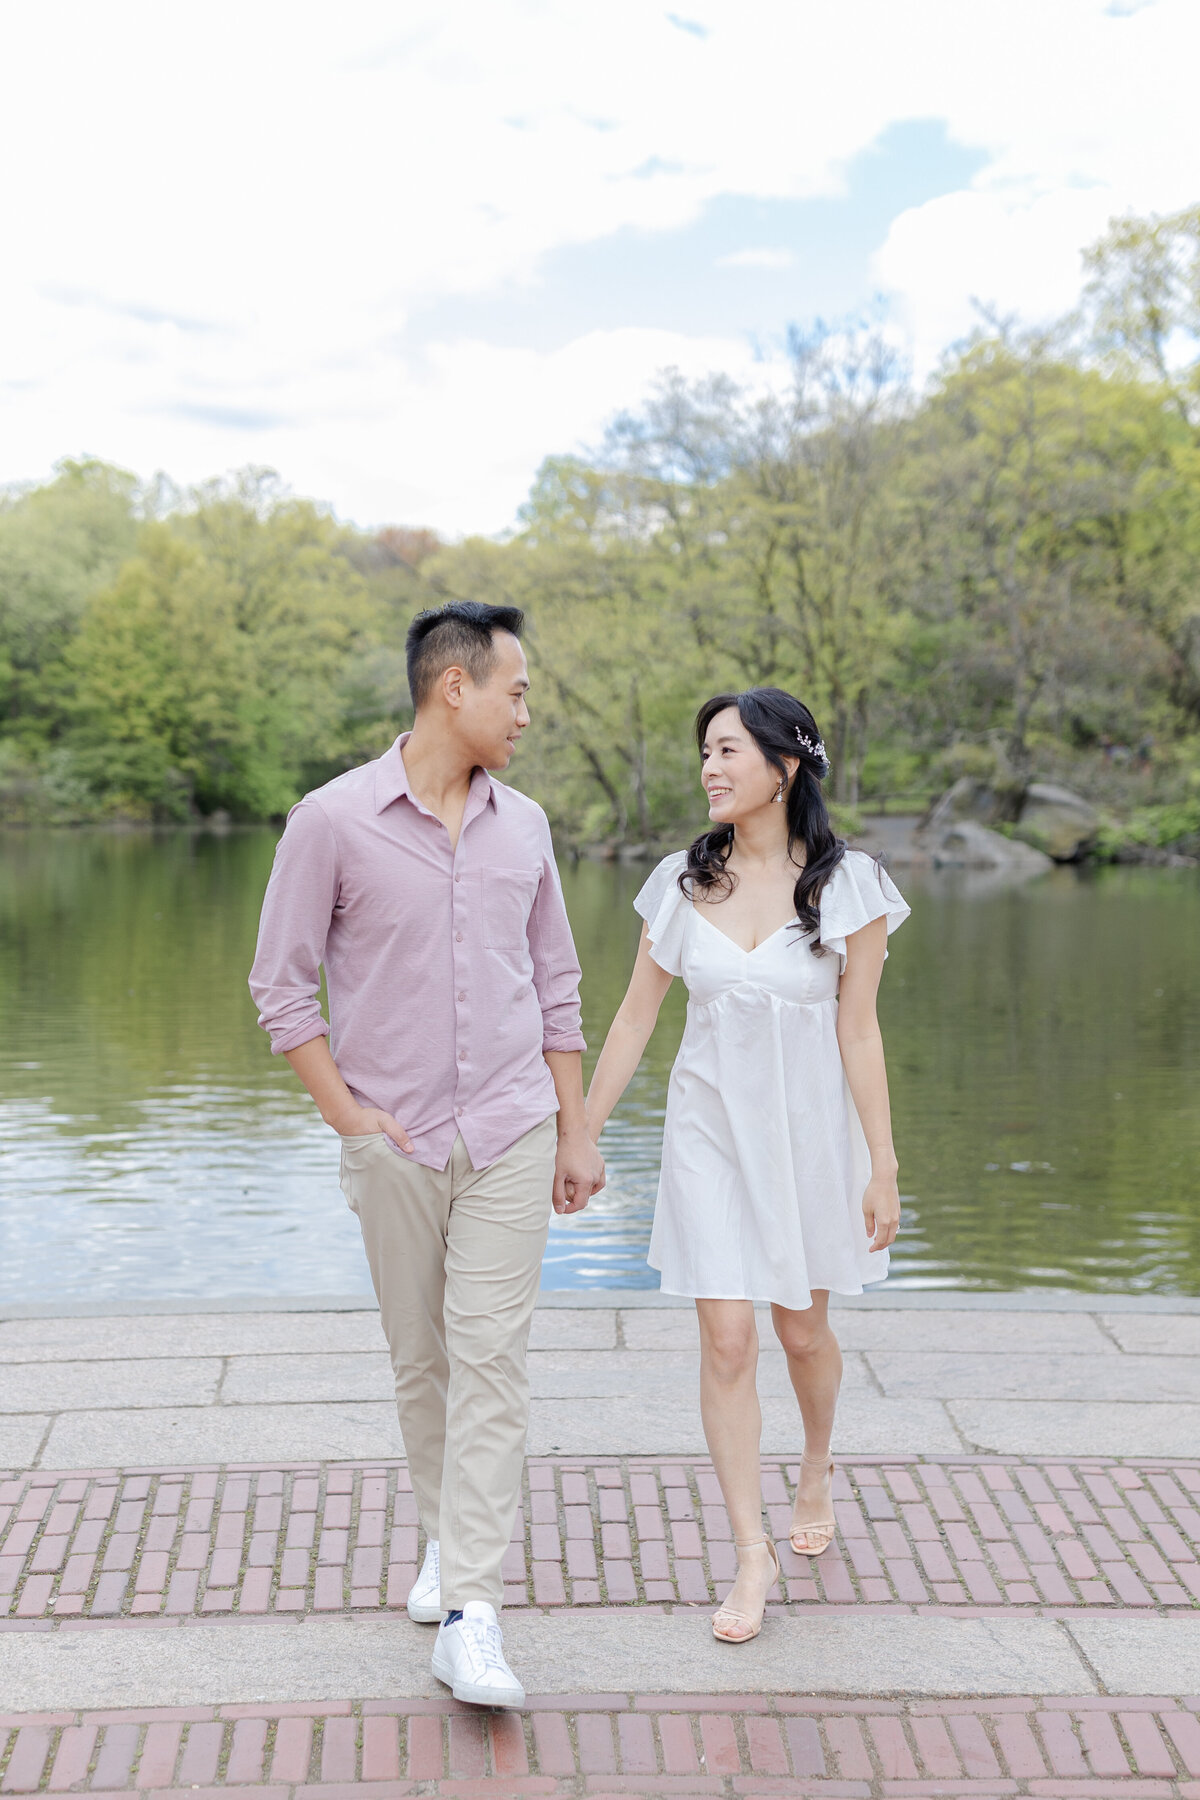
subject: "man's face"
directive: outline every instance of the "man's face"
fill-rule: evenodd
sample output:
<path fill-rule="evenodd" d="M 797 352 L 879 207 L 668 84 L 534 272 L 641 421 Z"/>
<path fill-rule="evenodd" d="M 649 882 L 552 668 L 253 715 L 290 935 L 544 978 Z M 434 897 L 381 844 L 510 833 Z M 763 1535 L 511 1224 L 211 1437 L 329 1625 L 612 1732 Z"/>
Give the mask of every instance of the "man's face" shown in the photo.
<path fill-rule="evenodd" d="M 489 679 L 480 686 L 465 675 L 461 689 L 462 701 L 458 716 L 458 727 L 472 750 L 475 763 L 489 769 L 507 768 L 516 744 L 530 720 L 525 698 L 529 683 L 526 659 L 519 640 L 509 632 L 495 631 L 492 641 L 497 663 Z"/>

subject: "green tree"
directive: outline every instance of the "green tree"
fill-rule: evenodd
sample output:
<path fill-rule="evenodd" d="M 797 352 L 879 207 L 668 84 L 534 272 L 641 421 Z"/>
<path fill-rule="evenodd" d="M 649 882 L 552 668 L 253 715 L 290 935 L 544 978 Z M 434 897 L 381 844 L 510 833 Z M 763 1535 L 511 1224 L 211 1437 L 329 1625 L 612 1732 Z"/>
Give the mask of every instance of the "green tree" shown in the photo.
<path fill-rule="evenodd" d="M 522 606 L 528 617 L 526 645 L 531 674 L 530 706 L 535 722 L 513 765 L 512 780 L 545 804 L 553 825 L 576 841 L 644 842 L 690 828 L 695 814 L 695 761 L 690 742 L 690 721 L 702 680 L 664 604 L 653 561 L 604 501 L 609 482 L 603 474 L 565 458 L 544 465 L 522 517 L 524 530 L 505 545 L 476 539 L 442 552 L 427 567 L 436 597 L 475 597 Z"/>
<path fill-rule="evenodd" d="M 235 797 L 248 799 L 247 781 L 268 812 L 286 797 L 266 790 L 250 771 L 255 746 L 247 702 L 253 681 L 248 639 L 236 629 L 236 593 L 205 561 L 197 549 L 165 524 L 145 528 L 139 554 L 126 563 L 116 581 L 91 603 L 64 661 L 74 680 L 72 707 L 81 762 L 115 809 L 157 817 L 185 817 L 195 809 L 209 811 Z"/>
<path fill-rule="evenodd" d="M 1122 732 L 1145 726 L 1162 703 L 1166 662 L 1131 589 L 1128 548 L 1141 485 L 1163 457 L 1162 408 L 1155 393 L 1074 366 L 1049 338 L 978 339 L 950 365 L 910 431 L 907 477 L 917 562 L 912 603 L 926 630 L 916 640 L 938 672 L 942 740 L 992 736 L 1018 785 L 1033 774 L 1039 740 L 1055 735 L 1086 744 L 1122 721 Z"/>
<path fill-rule="evenodd" d="M 255 738 L 271 771 L 268 784 L 295 797 L 297 781 L 308 786 L 351 764 L 355 735 L 348 716 L 363 699 L 354 677 L 362 650 L 380 640 L 384 622 L 354 561 L 355 536 L 311 502 L 288 497 L 271 471 L 249 470 L 231 482 L 198 490 L 193 509 L 180 517 L 176 528 L 199 548 L 207 564 L 232 592 L 234 627 L 250 642 L 254 689 L 247 700 Z"/>
<path fill-rule="evenodd" d="M 1126 215 L 1113 220 L 1107 232 L 1084 256 L 1088 277 L 1082 307 L 1092 346 L 1107 367 L 1153 396 L 1188 429 L 1171 435 L 1167 455 L 1149 468 L 1141 481 L 1127 536 L 1128 566 L 1144 617 L 1161 638 L 1170 657 L 1172 694 L 1194 730 L 1200 723 L 1200 446 L 1200 204 L 1166 215 Z"/>
<path fill-rule="evenodd" d="M 642 532 L 670 568 L 678 599 L 675 611 L 689 621 L 696 644 L 717 665 L 734 668 L 740 685 L 775 683 L 798 688 L 824 724 L 834 767 L 834 792 L 839 800 L 856 801 L 872 706 L 879 697 L 905 629 L 902 570 L 904 541 L 894 493 L 894 470 L 907 398 L 892 354 L 881 338 L 868 334 L 839 341 L 822 332 L 811 338 L 793 337 L 793 381 L 785 396 L 751 402 L 728 382 L 689 384 L 669 373 L 641 415 L 619 419 L 610 437 L 610 455 L 638 488 L 636 506 Z"/>
<path fill-rule="evenodd" d="M 362 580 L 342 552 L 340 528 L 312 507 L 243 487 L 208 491 L 185 517 L 144 527 L 137 555 L 126 563 L 115 582 L 91 602 L 63 661 L 71 679 L 72 735 L 92 781 L 116 808 L 174 817 L 223 808 L 240 817 L 268 817 L 286 810 L 304 789 L 349 763 L 346 666 L 372 619 Z"/>
<path fill-rule="evenodd" d="M 1084 254 L 1088 278 L 1083 297 L 1083 309 L 1096 347 L 1119 372 L 1163 385 L 1183 419 L 1200 426 L 1200 208 L 1199 204 L 1170 215 L 1126 215 L 1112 220 L 1106 234 Z"/>
<path fill-rule="evenodd" d="M 0 732 L 31 752 L 54 734 L 61 714 L 52 672 L 69 643 L 90 597 L 111 580 L 136 543 L 142 499 L 136 477 L 95 459 L 59 463 L 54 479 L 46 484 L 0 496 Z"/>

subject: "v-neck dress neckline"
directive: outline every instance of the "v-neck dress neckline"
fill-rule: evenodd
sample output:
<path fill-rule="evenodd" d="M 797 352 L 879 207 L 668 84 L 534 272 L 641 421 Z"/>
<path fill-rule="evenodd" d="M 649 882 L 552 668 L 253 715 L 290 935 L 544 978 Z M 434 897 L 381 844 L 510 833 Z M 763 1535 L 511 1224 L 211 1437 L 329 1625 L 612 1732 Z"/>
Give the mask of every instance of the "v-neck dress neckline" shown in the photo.
<path fill-rule="evenodd" d="M 740 945 L 711 920 L 707 918 L 705 912 L 692 901 L 691 905 L 693 913 L 726 941 L 733 949 L 746 956 L 753 955 L 766 947 L 777 937 L 798 922 L 798 915 L 794 914 L 760 943 L 747 950 Z"/>

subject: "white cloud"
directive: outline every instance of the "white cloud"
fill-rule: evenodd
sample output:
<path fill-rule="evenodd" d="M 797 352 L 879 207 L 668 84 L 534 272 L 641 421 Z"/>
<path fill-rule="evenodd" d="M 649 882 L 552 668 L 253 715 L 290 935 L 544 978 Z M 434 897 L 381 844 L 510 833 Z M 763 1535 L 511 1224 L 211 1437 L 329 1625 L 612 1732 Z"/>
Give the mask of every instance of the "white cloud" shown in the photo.
<path fill-rule="evenodd" d="M 436 332 L 437 300 L 532 281 L 546 252 L 631 227 L 647 233 L 686 225 L 716 195 L 837 196 L 848 161 L 897 119 L 935 118 L 990 159 L 971 187 L 896 218 L 876 267 L 924 362 L 970 321 L 969 295 L 1035 314 L 1071 303 L 1081 248 L 1118 209 L 1167 209 L 1195 200 L 1200 126 L 1188 83 L 1166 73 L 1195 65 L 1200 22 L 1193 0 L 1156 0 L 1135 10 L 1101 0 L 847 0 L 706 0 L 673 17 L 629 0 L 594 9 L 566 0 L 408 0 L 401 11 L 380 1 L 226 0 L 163 6 L 156 0 L 46 0 L 0 14 L 0 61 L 8 72 L 0 149 L 8 173 L 0 203 L 7 276 L 0 297 L 0 480 L 39 473 L 58 455 L 85 449 L 191 480 L 246 460 L 273 460 L 293 483 L 366 520 L 398 515 L 455 530 L 503 526 L 541 456 L 593 435 L 605 414 L 634 400 L 657 359 L 749 367 L 743 346 L 647 332 L 625 318 L 558 351 L 517 352 Z M 780 267 L 751 246 L 732 266 Z"/>
<path fill-rule="evenodd" d="M 915 370 L 919 376 L 934 366 L 947 345 L 963 337 L 980 322 L 980 309 L 995 310 L 1003 317 L 1016 314 L 1030 324 L 1047 323 L 1068 313 L 1079 299 L 1081 280 L 1080 248 L 1100 236 L 1115 208 L 1111 189 L 1060 189 L 1019 203 L 993 191 L 963 191 L 934 200 L 897 217 L 874 264 L 882 287 L 894 296 L 898 315 L 907 328 Z"/>

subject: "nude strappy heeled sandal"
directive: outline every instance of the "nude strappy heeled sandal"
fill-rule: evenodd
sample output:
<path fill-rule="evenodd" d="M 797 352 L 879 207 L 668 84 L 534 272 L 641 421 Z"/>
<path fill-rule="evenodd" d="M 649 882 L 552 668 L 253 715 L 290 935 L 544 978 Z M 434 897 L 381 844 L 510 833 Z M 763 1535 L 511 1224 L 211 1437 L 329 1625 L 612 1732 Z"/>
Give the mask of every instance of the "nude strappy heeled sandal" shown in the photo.
<path fill-rule="evenodd" d="M 762 1628 L 767 1595 L 776 1582 L 781 1580 L 781 1569 L 779 1559 L 773 1542 L 765 1536 L 759 1539 L 742 1542 L 735 1541 L 735 1548 L 739 1550 L 762 1544 L 766 1546 L 774 1567 L 773 1577 L 764 1594 L 763 1606 L 756 1618 L 724 1603 L 713 1617 L 712 1625 L 713 1635 L 718 1641 L 734 1644 L 746 1643 L 758 1636 Z M 717 1629 L 722 1619 L 741 1625 L 750 1625 L 752 1629 L 735 1634 Z"/>
<path fill-rule="evenodd" d="M 797 1554 L 815 1558 L 828 1549 L 836 1533 L 836 1520 L 831 1519 L 792 1526 L 789 1536 L 790 1545 Z M 832 1458 L 811 1458 L 803 1453 L 801 1461 L 810 1468 L 820 1468 L 832 1478 L 836 1466 Z M 797 1541 L 802 1538 L 810 1541 L 806 1543 Z"/>

